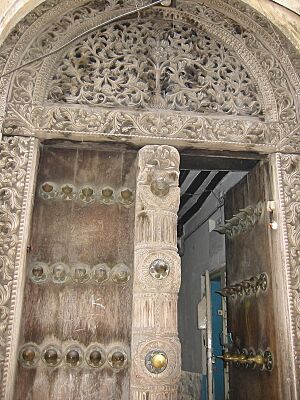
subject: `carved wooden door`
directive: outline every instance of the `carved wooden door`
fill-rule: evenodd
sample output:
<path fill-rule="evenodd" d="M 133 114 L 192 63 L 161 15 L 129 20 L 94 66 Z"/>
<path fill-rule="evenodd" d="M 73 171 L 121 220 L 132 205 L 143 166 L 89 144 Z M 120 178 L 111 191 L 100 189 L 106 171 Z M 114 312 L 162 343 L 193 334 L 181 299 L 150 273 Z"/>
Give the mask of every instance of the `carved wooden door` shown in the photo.
<path fill-rule="evenodd" d="M 119 146 L 93 145 L 68 147 L 51 145 L 42 147 L 38 174 L 31 237 L 28 258 L 18 362 L 14 400 L 81 400 L 129 400 L 131 328 L 132 324 L 132 276 L 134 245 L 134 197 L 136 181 L 136 151 L 128 150 Z"/>
<path fill-rule="evenodd" d="M 282 352 L 283 346 L 280 336 L 280 323 L 282 316 L 280 306 L 282 293 L 278 288 L 280 284 L 278 278 L 281 265 L 278 256 L 277 225 L 276 206 L 271 167 L 268 162 L 264 161 L 253 170 L 236 186 L 226 195 L 225 204 L 225 217 L 227 222 L 218 230 L 226 235 L 227 286 L 222 293 L 227 296 L 228 308 L 228 329 L 232 335 L 233 343 L 223 356 L 230 365 L 230 382 L 229 391 L 231 400 L 240 400 L 287 399 L 284 393 L 288 384 L 287 371 L 282 370 L 284 356 Z"/>

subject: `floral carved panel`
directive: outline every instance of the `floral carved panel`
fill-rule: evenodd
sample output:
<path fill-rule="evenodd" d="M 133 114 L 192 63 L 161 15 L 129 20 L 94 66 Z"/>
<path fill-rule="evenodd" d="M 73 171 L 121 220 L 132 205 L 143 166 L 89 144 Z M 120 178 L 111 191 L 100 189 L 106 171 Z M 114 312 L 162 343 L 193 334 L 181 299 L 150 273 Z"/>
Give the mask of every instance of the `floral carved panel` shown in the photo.
<path fill-rule="evenodd" d="M 53 76 L 49 90 L 48 99 L 55 102 L 95 105 L 110 107 L 122 106 L 140 108 L 156 108 L 202 112 L 214 112 L 231 115 L 244 115 L 261 116 L 263 112 L 261 101 L 262 95 L 258 91 L 254 81 L 245 67 L 234 52 L 206 32 L 183 24 L 176 24 L 175 30 L 172 21 L 142 19 L 112 24 L 92 34 L 71 48 L 59 65 Z"/>
<path fill-rule="evenodd" d="M 296 389 L 298 394 L 300 394 L 300 377 L 298 372 L 300 369 L 300 155 L 278 155 L 278 163 L 281 170 L 280 184 L 281 194 L 280 192 L 283 209 L 283 226 L 285 261 L 285 265 L 287 273 L 288 284 L 290 291 L 289 303 L 290 310 L 292 343 L 296 375 Z"/>
<path fill-rule="evenodd" d="M 16 137 L 5 137 L 0 144 L 0 196 L 1 200 L 0 207 L 0 324 L 0 377 L 1 399 L 11 398 L 13 389 L 13 376 L 16 359 L 16 352 L 19 324 L 19 320 L 22 304 L 22 282 L 24 273 L 26 250 L 32 205 L 36 158 L 38 146 L 37 139 Z"/>

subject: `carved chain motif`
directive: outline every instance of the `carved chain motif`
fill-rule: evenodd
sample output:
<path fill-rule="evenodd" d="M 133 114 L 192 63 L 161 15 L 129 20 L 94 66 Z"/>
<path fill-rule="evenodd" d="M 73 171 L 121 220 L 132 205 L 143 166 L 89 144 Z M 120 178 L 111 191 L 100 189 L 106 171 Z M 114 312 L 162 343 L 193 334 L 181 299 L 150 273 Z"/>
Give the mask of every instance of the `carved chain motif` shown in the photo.
<path fill-rule="evenodd" d="M 0 376 L 1 398 L 4 398 L 7 389 L 6 385 L 13 384 L 7 382 L 8 368 L 9 363 L 13 362 L 11 352 L 16 350 L 11 348 L 12 341 L 14 316 L 16 312 L 17 298 L 20 294 L 17 291 L 21 283 L 21 279 L 20 274 L 23 267 L 24 259 L 26 252 L 27 232 L 29 224 L 28 215 L 31 209 L 31 201 L 33 194 L 33 177 L 35 168 L 33 164 L 34 162 L 37 150 L 36 145 L 37 140 L 32 138 L 10 137 L 5 137 L 0 144 L 0 230 L 0 335 L 1 339 L 0 346 Z"/>
<path fill-rule="evenodd" d="M 111 107 L 121 106 L 141 108 L 162 108 L 203 112 L 215 112 L 233 115 L 262 115 L 262 110 L 257 89 L 249 74 L 236 55 L 206 32 L 177 23 L 175 31 L 171 21 L 151 21 L 147 19 L 139 21 L 134 20 L 111 25 L 91 35 L 71 48 L 58 67 L 51 82 L 48 99 L 57 102 L 96 105 Z"/>
<path fill-rule="evenodd" d="M 180 373 L 180 346 L 177 330 L 177 296 L 180 285 L 180 262 L 176 246 L 177 213 L 180 195 L 178 186 L 179 166 L 179 154 L 175 148 L 168 146 L 146 146 L 139 151 L 139 171 L 137 180 L 136 203 L 135 250 L 133 293 L 132 342 L 131 399 L 136 400 L 147 398 L 153 400 L 166 399 L 177 400 L 177 384 Z"/>

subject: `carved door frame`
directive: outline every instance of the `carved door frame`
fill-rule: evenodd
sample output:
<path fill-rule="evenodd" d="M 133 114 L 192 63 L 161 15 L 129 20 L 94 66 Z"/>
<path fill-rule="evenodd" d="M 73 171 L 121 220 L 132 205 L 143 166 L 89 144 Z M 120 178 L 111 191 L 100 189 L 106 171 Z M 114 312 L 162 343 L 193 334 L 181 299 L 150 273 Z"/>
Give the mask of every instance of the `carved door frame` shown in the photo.
<path fill-rule="evenodd" d="M 204 114 L 163 109 L 157 104 L 150 110 L 90 107 L 73 104 L 50 103 L 46 101 L 46 83 L 50 80 L 49 73 L 62 53 L 33 65 L 29 69 L 23 68 L 11 77 L 0 78 L 0 122 L 4 136 L 0 146 L 2 155 L 0 177 L 0 191 L 3 202 L 0 209 L 4 221 L 1 236 L 3 243 L 0 255 L 2 271 L 0 328 L 3 338 L 0 344 L 1 399 L 12 399 L 13 376 L 17 359 L 17 344 L 25 274 L 26 248 L 28 241 L 34 191 L 39 142 L 50 139 L 126 142 L 141 147 L 148 144 L 175 146 L 178 150 L 189 148 L 195 149 L 224 150 L 269 154 L 277 193 L 276 197 L 282 260 L 281 281 L 284 298 L 282 305 L 286 315 L 286 333 L 284 343 L 288 354 L 293 356 L 286 360 L 293 387 L 292 399 L 300 398 L 300 310 L 299 303 L 300 289 L 299 266 L 300 152 L 299 134 L 300 130 L 300 81 L 292 61 L 282 47 L 286 45 L 293 59 L 294 53 L 287 41 L 279 34 L 274 38 L 274 30 L 269 22 L 256 13 L 249 7 L 231 0 L 227 4 L 220 0 L 203 0 L 203 4 L 211 13 L 205 13 L 192 1 L 179 2 L 178 10 L 158 7 L 142 16 L 146 18 L 158 18 L 191 24 L 195 29 L 201 27 L 229 47 L 236 47 L 239 56 L 250 69 L 263 96 L 264 118 L 244 116 Z M 45 26 L 60 34 L 49 39 L 47 49 L 59 46 L 103 20 L 107 20 L 135 6 L 128 3 L 128 8 L 117 4 L 97 13 L 85 6 L 86 0 L 66 0 L 62 2 L 55 1 L 44 4 L 24 18 L 4 43 L 0 69 L 7 72 L 17 65 L 30 59 L 30 50 L 38 50 L 40 33 Z M 274 69 L 282 78 L 282 87 L 276 87 L 271 74 L 266 73 L 260 63 L 259 52 L 262 58 L 266 57 L 262 49 L 250 48 L 240 35 L 238 27 L 233 34 L 234 24 L 231 20 L 239 26 L 246 27 L 273 56 Z M 64 22 L 56 21 L 62 14 L 69 14 Z M 227 24 L 220 25 L 219 15 L 223 15 Z M 79 16 L 79 22 L 71 25 L 75 14 Z"/>

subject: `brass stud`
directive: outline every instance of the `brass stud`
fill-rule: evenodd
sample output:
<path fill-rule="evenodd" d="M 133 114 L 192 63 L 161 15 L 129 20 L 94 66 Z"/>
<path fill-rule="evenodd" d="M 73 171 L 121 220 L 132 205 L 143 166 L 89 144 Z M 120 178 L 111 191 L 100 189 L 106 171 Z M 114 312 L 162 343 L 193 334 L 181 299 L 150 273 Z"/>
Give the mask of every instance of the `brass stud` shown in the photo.
<path fill-rule="evenodd" d="M 99 264 L 95 266 L 94 265 L 92 272 L 92 276 L 95 281 L 100 284 L 104 283 L 105 282 L 109 279 L 110 273 L 110 268 L 105 264 Z"/>
<path fill-rule="evenodd" d="M 167 354 L 163 351 L 158 349 L 157 350 L 153 350 L 147 353 L 145 360 L 145 365 L 149 372 L 154 373 L 152 374 L 157 374 L 161 373 L 167 368 L 168 362 Z"/>
<path fill-rule="evenodd" d="M 112 269 L 111 273 L 111 277 L 112 281 L 116 283 L 123 284 L 129 281 L 131 276 L 129 268 L 124 264 L 118 264 Z"/>
<path fill-rule="evenodd" d="M 42 186 L 42 190 L 47 193 L 51 193 L 53 190 L 53 185 L 50 185 L 52 184 L 46 182 L 46 184 L 45 182 Z"/>
<path fill-rule="evenodd" d="M 31 343 L 27 343 L 20 349 L 19 354 L 19 359 L 21 363 L 24 367 L 31 368 L 35 367 L 37 364 L 40 358 L 40 353 L 38 348 L 35 344 Z"/>
<path fill-rule="evenodd" d="M 165 260 L 161 259 L 156 259 L 152 261 L 149 267 L 149 271 L 151 276 L 155 278 L 160 280 L 165 278 L 169 275 L 170 269 L 169 265 Z"/>
<path fill-rule="evenodd" d="M 101 347 L 97 346 L 94 345 L 89 348 L 86 353 L 86 361 L 88 365 L 94 368 L 98 368 L 104 365 L 104 364 L 106 360 L 106 356 L 104 351 Z"/>
<path fill-rule="evenodd" d="M 169 193 L 170 187 L 169 183 L 166 181 L 164 177 L 159 177 L 151 182 L 150 188 L 152 193 L 155 195 L 159 197 L 163 197 L 167 195 Z"/>
<path fill-rule="evenodd" d="M 82 362 L 83 358 L 81 349 L 78 347 L 71 347 L 66 350 L 65 360 L 68 365 L 72 367 L 74 367 L 79 366 Z"/>
<path fill-rule="evenodd" d="M 115 348 L 111 349 L 108 355 L 108 362 L 113 369 L 118 369 L 116 370 L 122 369 L 127 365 L 128 359 L 126 352 L 121 348 Z"/>
<path fill-rule="evenodd" d="M 46 347 L 43 352 L 42 357 L 43 360 L 47 366 L 54 367 L 58 365 L 61 361 L 61 353 L 59 349 L 54 346 L 51 345 Z"/>
<path fill-rule="evenodd" d="M 30 279 L 35 283 L 43 283 L 47 280 L 48 274 L 48 266 L 46 263 L 40 262 L 35 262 L 31 267 L 29 275 Z"/>

